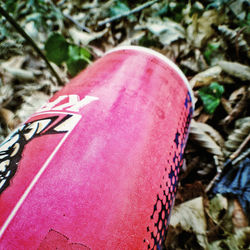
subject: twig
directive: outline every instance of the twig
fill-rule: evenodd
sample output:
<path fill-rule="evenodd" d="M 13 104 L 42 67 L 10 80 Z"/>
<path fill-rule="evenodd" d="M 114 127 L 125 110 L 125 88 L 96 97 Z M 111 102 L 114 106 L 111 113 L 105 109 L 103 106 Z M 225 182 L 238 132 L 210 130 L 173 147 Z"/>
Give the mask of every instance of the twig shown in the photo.
<path fill-rule="evenodd" d="M 180 180 L 182 180 L 186 178 L 189 174 L 198 164 L 200 159 L 199 156 L 195 156 L 197 157 L 194 157 L 190 163 L 189 162 L 188 166 L 186 170 L 185 169 L 182 175 L 180 175 Z"/>
<path fill-rule="evenodd" d="M 238 157 L 241 152 L 245 146 L 249 143 L 250 139 L 250 134 L 249 134 L 240 145 L 238 149 L 230 156 L 230 159 L 233 160 L 237 157 Z"/>
<path fill-rule="evenodd" d="M 248 88 L 241 99 L 233 109 L 231 113 L 225 119 L 224 117 L 223 123 L 226 125 L 230 124 L 230 123 L 244 111 L 246 106 L 247 106 L 248 101 L 250 98 L 250 87 L 248 87 Z"/>
<path fill-rule="evenodd" d="M 154 4 L 160 0 L 152 0 L 154 1 L 150 1 L 139 6 L 135 8 L 130 11 L 125 12 L 121 14 L 110 18 L 103 21 L 98 22 L 98 25 L 99 27 L 107 24 L 122 18 L 125 17 L 126 17 L 142 10 Z"/>
<path fill-rule="evenodd" d="M 236 159 L 232 161 L 232 165 L 235 165 L 245 158 L 250 154 L 250 148 L 248 148 L 248 149 L 239 155 Z"/>
<path fill-rule="evenodd" d="M 69 20 L 77 26 L 80 30 L 90 33 L 92 31 L 90 29 L 86 27 L 81 24 L 76 20 L 71 17 L 71 16 L 67 14 L 63 14 L 63 16 Z"/>
<path fill-rule="evenodd" d="M 57 80 L 60 85 L 63 85 L 63 83 L 61 79 L 52 66 L 49 62 L 48 60 L 42 51 L 36 44 L 32 39 L 23 29 L 4 9 L 0 6 L 0 14 L 4 16 L 14 27 L 30 44 L 34 49 L 40 56 L 45 62 L 48 67 L 51 71 L 51 73 L 55 76 Z"/>
<path fill-rule="evenodd" d="M 206 193 L 210 191 L 210 190 L 213 186 L 215 183 L 216 182 L 219 180 L 222 173 L 222 169 L 221 168 L 217 168 L 217 173 L 213 179 L 212 179 L 208 185 L 205 190 Z M 223 168 L 231 162 L 231 160 L 227 161 L 224 165 Z"/>
<path fill-rule="evenodd" d="M 69 20 L 77 26 L 80 30 L 85 31 L 89 33 L 91 32 L 90 29 L 89 29 L 81 24 L 76 20 L 74 18 L 67 14 L 65 14 L 58 8 L 56 4 L 54 4 L 54 2 L 50 0 L 51 1 L 49 1 L 52 6 L 56 9 L 60 11 L 61 15 Z M 64 3 L 60 4 L 62 3 L 59 4 L 61 5 Z"/>

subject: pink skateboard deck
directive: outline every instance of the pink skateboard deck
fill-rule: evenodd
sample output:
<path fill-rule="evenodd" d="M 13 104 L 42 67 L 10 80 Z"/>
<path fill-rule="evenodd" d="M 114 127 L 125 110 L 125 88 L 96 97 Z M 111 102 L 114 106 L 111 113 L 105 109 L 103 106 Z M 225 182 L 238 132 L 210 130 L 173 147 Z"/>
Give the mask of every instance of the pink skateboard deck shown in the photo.
<path fill-rule="evenodd" d="M 163 56 L 150 50 L 138 47 L 128 47 L 114 50 L 104 56 L 73 79 L 44 106 L 19 128 L 10 135 L 0 147 L 0 249 L 133 249 L 160 249 L 165 239 L 178 181 L 178 175 L 188 134 L 188 130 L 193 110 L 191 94 L 186 78 L 174 64 Z"/>

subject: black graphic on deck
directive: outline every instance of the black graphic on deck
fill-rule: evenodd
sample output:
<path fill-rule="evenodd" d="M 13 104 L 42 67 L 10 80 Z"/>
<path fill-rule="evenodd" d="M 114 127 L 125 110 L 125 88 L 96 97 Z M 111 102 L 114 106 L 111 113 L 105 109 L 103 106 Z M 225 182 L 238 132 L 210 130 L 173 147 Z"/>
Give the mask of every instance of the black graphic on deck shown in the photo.
<path fill-rule="evenodd" d="M 152 228 L 148 226 L 145 230 L 147 230 L 148 240 L 144 239 L 145 248 L 155 250 L 160 250 L 164 249 L 164 243 L 166 239 L 167 231 L 169 223 L 171 210 L 173 205 L 177 188 L 178 182 L 178 175 L 183 162 L 183 158 L 185 145 L 187 140 L 189 124 L 190 124 L 193 111 L 192 103 L 190 93 L 187 93 L 186 97 L 178 124 L 175 135 L 172 142 L 172 152 L 169 152 L 169 156 L 168 165 L 166 166 L 164 175 L 162 177 L 162 182 L 159 186 L 160 190 L 158 194 L 156 194 L 156 200 L 154 205 L 152 209 L 152 213 L 149 220 L 153 221 L 154 226 Z"/>
<path fill-rule="evenodd" d="M 56 134 L 67 133 L 68 131 L 64 129 L 63 124 L 73 116 L 71 115 L 67 115 L 63 117 L 55 116 L 47 118 L 39 119 L 25 124 L 19 128 L 6 139 L 0 146 L 0 195 L 10 184 L 10 182 L 16 173 L 18 169 L 18 165 L 22 157 L 23 151 L 28 143 L 35 138 L 50 134 Z"/>

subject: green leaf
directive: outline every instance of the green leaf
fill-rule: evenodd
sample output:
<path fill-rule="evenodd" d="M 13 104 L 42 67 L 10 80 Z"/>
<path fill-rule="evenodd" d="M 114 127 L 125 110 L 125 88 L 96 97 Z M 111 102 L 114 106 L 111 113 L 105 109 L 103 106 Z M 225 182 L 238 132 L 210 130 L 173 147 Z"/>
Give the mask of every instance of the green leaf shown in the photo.
<path fill-rule="evenodd" d="M 110 16 L 112 17 L 117 16 L 123 14 L 128 11 L 130 11 L 130 9 L 126 4 L 121 1 L 118 0 L 114 6 L 110 8 Z"/>
<path fill-rule="evenodd" d="M 110 8 L 110 16 L 112 17 L 116 16 L 121 15 L 129 11 L 130 11 L 130 9 L 125 2 L 123 2 L 118 0 L 114 3 L 116 4 Z M 129 15 L 128 18 L 131 21 L 135 21 L 136 19 L 134 15 Z"/>
<path fill-rule="evenodd" d="M 20 1 L 7 0 L 5 3 L 5 7 L 7 12 L 14 13 L 16 11 L 17 7 L 18 4 L 21 4 L 17 2 L 19 2 Z"/>
<path fill-rule="evenodd" d="M 60 65 L 62 62 L 67 60 L 69 55 L 69 45 L 63 36 L 57 33 L 53 33 L 48 39 L 46 42 L 45 47 L 46 55 L 49 60 L 57 64 L 58 65 Z"/>
<path fill-rule="evenodd" d="M 90 62 L 91 56 L 90 52 L 86 49 L 73 44 L 70 44 L 69 47 L 69 58 L 81 59 L 85 59 L 86 61 Z"/>
<path fill-rule="evenodd" d="M 203 103 L 205 111 L 210 114 L 213 114 L 215 110 L 218 106 L 220 103 L 220 99 L 222 95 L 224 92 L 224 87 L 216 82 L 212 82 L 208 87 L 204 87 L 202 88 L 198 91 L 201 99 Z"/>
<path fill-rule="evenodd" d="M 76 75 L 88 65 L 87 61 L 83 59 L 70 59 L 66 62 L 68 69 L 68 71 L 71 76 L 75 76 Z"/>
<path fill-rule="evenodd" d="M 208 1 L 211 2 L 211 3 L 207 5 L 207 9 L 212 8 L 220 9 L 223 5 L 227 4 L 230 0 L 212 0 Z"/>
<path fill-rule="evenodd" d="M 156 39 L 152 33 L 150 32 L 148 32 L 146 36 L 145 34 L 139 41 L 139 45 L 142 46 L 147 47 L 156 46 L 156 47 L 161 45 Z"/>
<path fill-rule="evenodd" d="M 220 43 L 216 42 L 218 43 L 210 43 L 208 44 L 206 49 L 204 53 L 204 56 L 208 64 L 211 64 L 211 56 L 216 52 L 217 52 L 220 46 Z"/>
<path fill-rule="evenodd" d="M 82 70 L 90 63 L 91 55 L 89 51 L 87 49 L 76 46 L 77 45 L 70 44 L 69 47 L 69 55 L 68 59 L 66 63 L 68 68 L 68 70 L 71 76 L 74 76 Z"/>

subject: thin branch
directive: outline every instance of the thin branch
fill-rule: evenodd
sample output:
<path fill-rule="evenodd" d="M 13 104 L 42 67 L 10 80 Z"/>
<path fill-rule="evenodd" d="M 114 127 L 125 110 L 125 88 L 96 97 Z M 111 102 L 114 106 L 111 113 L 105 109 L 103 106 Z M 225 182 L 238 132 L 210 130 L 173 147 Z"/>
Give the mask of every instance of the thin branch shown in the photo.
<path fill-rule="evenodd" d="M 225 118 L 224 117 L 223 123 L 226 125 L 230 124 L 230 123 L 244 111 L 247 106 L 247 104 L 250 98 L 250 87 L 248 87 L 240 101 L 239 101 L 233 109 L 231 113 Z"/>
<path fill-rule="evenodd" d="M 19 33 L 23 36 L 26 40 L 34 49 L 45 62 L 48 67 L 51 71 L 51 73 L 55 76 L 57 80 L 60 85 L 63 85 L 63 82 L 48 60 L 42 51 L 36 44 L 33 40 L 23 29 L 5 10 L 0 6 L 0 14 L 4 16 L 14 27 L 17 31 Z"/>
<path fill-rule="evenodd" d="M 217 172 L 217 174 L 215 176 L 210 182 L 207 186 L 205 190 L 205 193 L 208 193 L 214 185 L 220 178 L 222 172 L 220 171 L 221 172 Z"/>
<path fill-rule="evenodd" d="M 152 0 L 154 1 L 150 1 L 139 6 L 135 8 L 130 11 L 125 12 L 121 14 L 110 18 L 103 21 L 98 22 L 98 25 L 99 27 L 107 24 L 120 19 L 124 17 L 126 17 L 142 10 L 154 4 L 160 0 Z"/>
<path fill-rule="evenodd" d="M 241 152 L 245 146 L 249 143 L 250 139 L 250 134 L 249 134 L 240 145 L 236 151 L 230 156 L 230 159 L 233 160 L 237 157 L 238 157 Z"/>
<path fill-rule="evenodd" d="M 59 4 L 61 7 L 63 4 L 63 2 L 56 5 L 55 3 L 54 5 L 54 2 L 50 0 L 49 2 L 55 9 L 59 10 L 62 16 L 70 21 L 77 26 L 80 30 L 90 33 L 91 31 L 90 29 L 81 24 L 71 16 L 67 14 L 65 14 L 58 8 Z"/>
<path fill-rule="evenodd" d="M 63 13 L 63 16 L 69 20 L 76 25 L 79 29 L 88 33 L 92 32 L 91 31 L 90 29 L 86 27 L 81 24 L 76 20 L 74 19 L 69 15 Z"/>
<path fill-rule="evenodd" d="M 248 148 L 248 149 L 239 155 L 236 159 L 232 161 L 232 164 L 233 166 L 237 164 L 245 158 L 250 154 L 250 148 Z"/>

